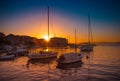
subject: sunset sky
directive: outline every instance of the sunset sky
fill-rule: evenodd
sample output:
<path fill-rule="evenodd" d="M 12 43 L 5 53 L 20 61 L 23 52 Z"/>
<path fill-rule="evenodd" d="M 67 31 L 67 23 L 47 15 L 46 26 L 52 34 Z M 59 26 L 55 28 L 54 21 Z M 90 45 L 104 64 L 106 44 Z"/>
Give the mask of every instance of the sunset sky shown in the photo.
<path fill-rule="evenodd" d="M 0 0 L 0 25 L 0 32 L 2 32 L 6 34 L 6 35 L 12 33 L 12 34 L 21 35 L 26 35 L 35 37 L 40 38 L 44 38 L 47 33 L 47 7 L 50 6 L 50 36 L 63 37 L 69 39 L 69 42 L 74 42 L 74 30 L 76 27 L 77 31 L 77 42 L 86 42 L 88 37 L 87 37 L 88 17 L 88 12 L 90 13 L 92 29 L 93 33 L 93 37 L 95 42 L 120 42 L 120 0 Z"/>

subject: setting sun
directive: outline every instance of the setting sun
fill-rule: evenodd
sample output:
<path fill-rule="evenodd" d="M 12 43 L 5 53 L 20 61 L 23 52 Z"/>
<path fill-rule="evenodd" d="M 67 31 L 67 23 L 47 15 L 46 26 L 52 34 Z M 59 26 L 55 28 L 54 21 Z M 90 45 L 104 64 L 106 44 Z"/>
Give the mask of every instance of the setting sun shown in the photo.
<path fill-rule="evenodd" d="M 47 41 L 49 41 L 49 39 L 47 35 L 46 34 L 43 38 Z"/>
<path fill-rule="evenodd" d="M 48 35 L 44 35 L 43 37 L 46 41 L 50 41 L 49 40 L 52 36 L 47 37 L 49 36 Z"/>

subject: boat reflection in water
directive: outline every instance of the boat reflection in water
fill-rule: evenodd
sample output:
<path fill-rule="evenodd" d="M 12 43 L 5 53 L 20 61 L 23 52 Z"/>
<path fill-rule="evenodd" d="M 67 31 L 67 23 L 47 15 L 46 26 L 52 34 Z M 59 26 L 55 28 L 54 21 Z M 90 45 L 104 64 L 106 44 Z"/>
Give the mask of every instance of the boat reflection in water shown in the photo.
<path fill-rule="evenodd" d="M 48 58 L 46 59 L 41 59 L 33 60 L 29 59 L 27 62 L 26 67 L 29 68 L 31 64 L 32 65 L 36 66 L 39 65 L 43 65 L 43 66 L 47 64 L 50 65 L 48 64 L 53 64 L 56 60 L 56 58 Z"/>
<path fill-rule="evenodd" d="M 59 69 L 60 75 L 60 80 L 63 81 L 76 81 L 77 78 L 78 80 L 77 75 L 78 73 L 79 75 L 79 71 L 80 71 L 83 64 L 82 60 L 81 62 L 78 62 L 66 64 L 62 64 L 58 63 L 56 67 L 57 68 Z"/>
<path fill-rule="evenodd" d="M 78 68 L 82 66 L 83 62 L 81 61 L 73 63 L 65 64 L 58 63 L 56 67 L 60 69 L 67 70 L 71 68 Z"/>

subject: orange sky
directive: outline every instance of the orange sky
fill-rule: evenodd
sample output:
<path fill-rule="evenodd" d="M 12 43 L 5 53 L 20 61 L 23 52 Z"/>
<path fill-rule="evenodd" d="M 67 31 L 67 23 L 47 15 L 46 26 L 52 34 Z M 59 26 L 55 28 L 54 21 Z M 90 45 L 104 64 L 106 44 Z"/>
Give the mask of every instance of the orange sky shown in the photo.
<path fill-rule="evenodd" d="M 39 14 L 23 16 L 16 19 L 17 18 L 13 18 L 12 21 L 6 21 L 1 27 L 0 32 L 2 32 L 6 34 L 13 33 L 13 34 L 22 35 L 26 35 L 35 37 L 40 38 L 44 38 L 45 35 L 47 35 L 47 14 L 39 13 Z M 74 43 L 74 36 L 75 38 L 74 33 L 75 33 L 74 30 L 76 27 L 77 31 L 77 43 L 84 42 L 86 42 L 88 40 L 87 37 L 87 19 L 80 19 L 79 21 L 65 15 L 59 15 L 59 14 L 55 16 L 51 15 L 50 18 L 50 36 L 52 37 L 54 36 L 67 38 L 70 41 L 68 42 Z M 100 23 L 96 24 L 95 25 L 92 21 L 93 25 L 92 23 L 93 37 L 95 42 L 120 42 L 120 40 L 119 33 L 115 31 L 117 30 L 111 29 L 107 29 L 106 26 L 110 26 L 105 24 L 101 25 Z M 104 28 L 101 28 L 102 27 Z"/>

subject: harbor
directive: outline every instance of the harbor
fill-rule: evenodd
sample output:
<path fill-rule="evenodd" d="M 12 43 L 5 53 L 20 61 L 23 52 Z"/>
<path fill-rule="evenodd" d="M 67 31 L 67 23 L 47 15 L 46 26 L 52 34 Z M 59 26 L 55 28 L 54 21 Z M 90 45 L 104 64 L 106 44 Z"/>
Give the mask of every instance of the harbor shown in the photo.
<path fill-rule="evenodd" d="M 120 0 L 0 0 L 0 5 L 1 10 L 0 19 L 0 81 L 120 81 L 120 30 Z"/>
<path fill-rule="evenodd" d="M 0 61 L 0 80 L 3 81 L 24 81 L 22 80 L 29 81 L 81 81 L 79 80 L 86 81 L 119 81 L 120 77 L 119 68 L 120 68 L 119 59 L 120 46 L 104 46 L 100 45 L 102 46 L 96 46 L 94 47 L 94 51 L 89 53 L 90 52 L 85 52 L 84 55 L 83 59 L 82 57 L 82 62 L 72 63 L 74 64 L 63 65 L 62 68 L 58 68 L 56 58 L 43 60 L 37 60 L 30 61 L 28 57 L 27 56 L 23 56 L 15 58 L 14 60 L 4 61 Z M 59 51 L 58 56 L 59 57 L 61 53 L 75 52 L 74 51 L 74 49 L 53 49 L 53 48 L 49 50 L 55 51 Z M 81 50 L 77 49 L 78 52 Z M 38 50 L 40 49 L 35 49 Z M 88 59 L 87 57 L 88 55 Z"/>

